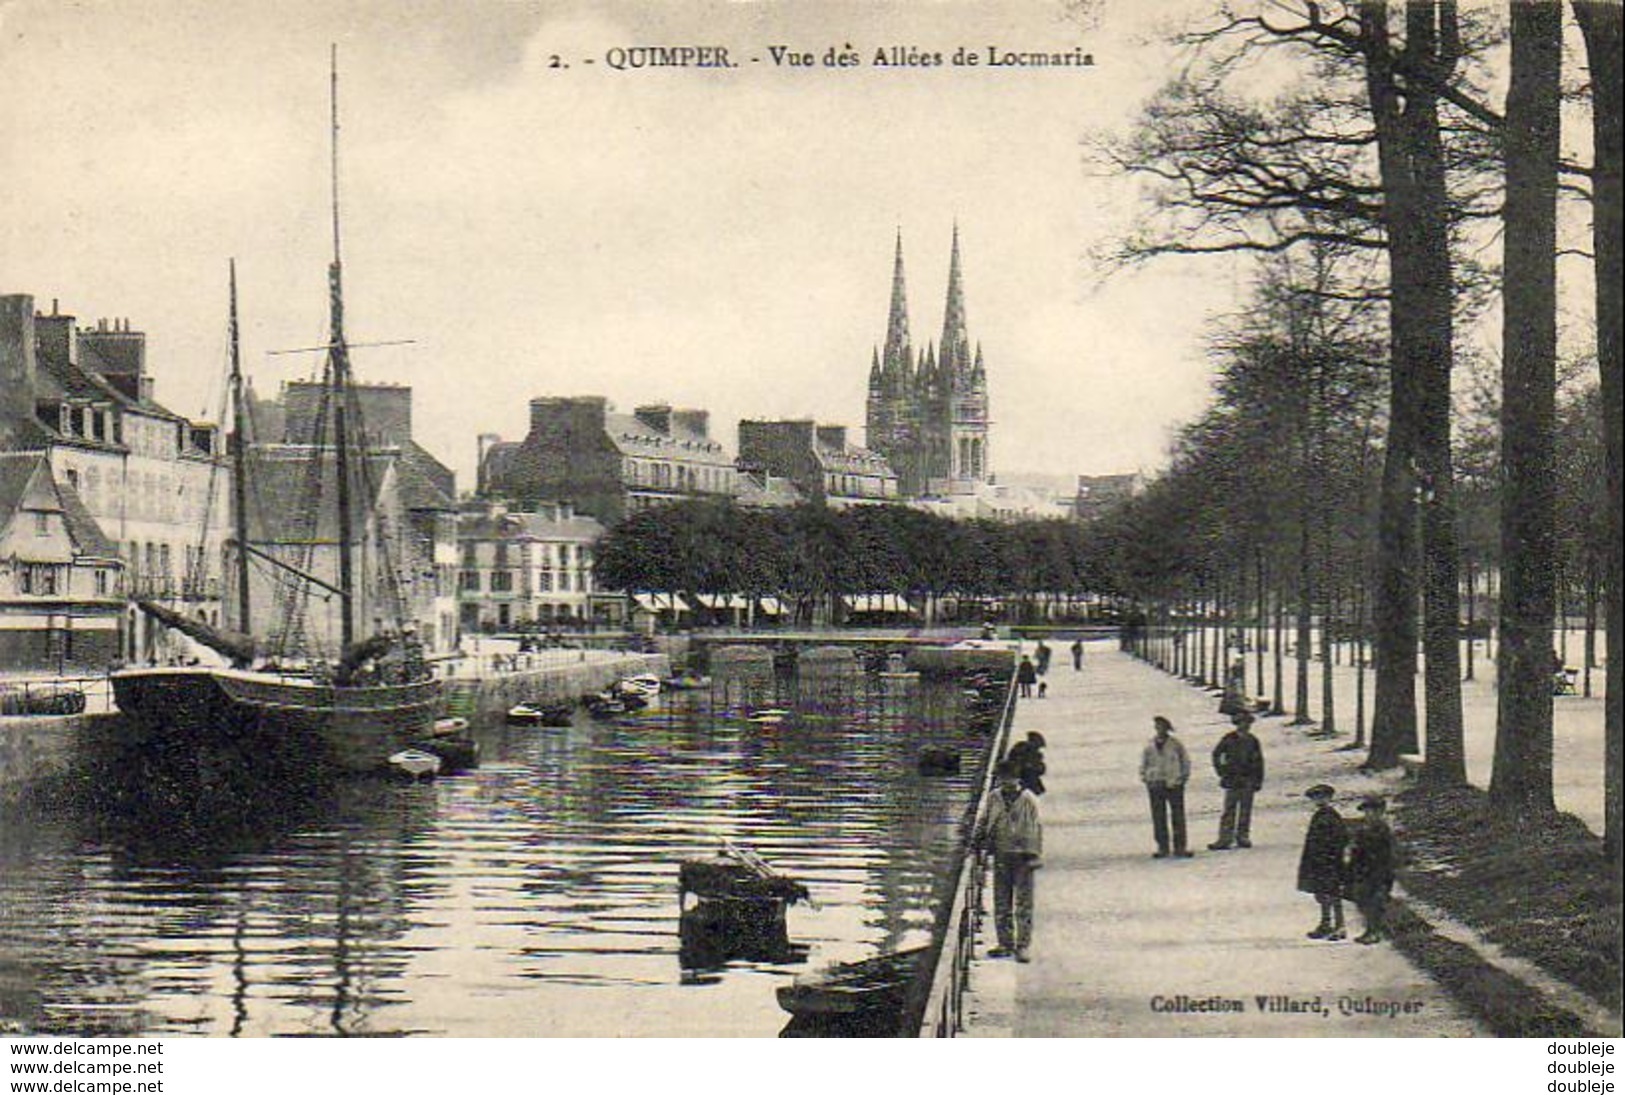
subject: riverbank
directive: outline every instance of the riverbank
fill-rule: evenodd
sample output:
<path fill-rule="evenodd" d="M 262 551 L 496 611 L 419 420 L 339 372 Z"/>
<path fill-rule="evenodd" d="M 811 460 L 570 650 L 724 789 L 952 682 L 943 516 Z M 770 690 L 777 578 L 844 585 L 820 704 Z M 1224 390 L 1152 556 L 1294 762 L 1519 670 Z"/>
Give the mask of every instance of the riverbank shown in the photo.
<path fill-rule="evenodd" d="M 27 797 L 43 794 L 68 781 L 80 767 L 89 731 L 118 717 L 105 713 L 0 717 L 0 804 L 11 805 Z"/>
<path fill-rule="evenodd" d="M 446 711 L 468 717 L 498 715 L 521 701 L 545 702 L 572 699 L 604 688 L 621 678 L 646 673 L 669 675 L 671 662 L 668 655 L 579 649 L 500 656 L 510 659 L 500 665 L 488 660 L 468 663 L 446 679 Z M 9 805 L 48 793 L 92 768 L 118 727 L 119 715 L 110 702 L 111 690 L 86 690 L 95 700 L 84 714 L 0 716 L 0 803 Z"/>

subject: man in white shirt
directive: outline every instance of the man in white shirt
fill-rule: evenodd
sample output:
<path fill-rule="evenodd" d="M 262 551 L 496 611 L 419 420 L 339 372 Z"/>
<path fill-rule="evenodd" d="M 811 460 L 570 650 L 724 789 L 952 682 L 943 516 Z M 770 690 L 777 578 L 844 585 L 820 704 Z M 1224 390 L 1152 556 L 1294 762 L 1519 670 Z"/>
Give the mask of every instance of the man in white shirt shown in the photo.
<path fill-rule="evenodd" d="M 1170 854 L 1170 826 L 1172 830 L 1172 855 L 1186 859 L 1194 855 L 1188 848 L 1183 792 L 1190 775 L 1189 757 L 1183 744 L 1172 735 L 1173 726 L 1165 716 L 1154 717 L 1155 736 L 1144 748 L 1140 766 L 1140 777 L 1147 787 L 1157 850 L 1153 858 L 1167 858 Z"/>

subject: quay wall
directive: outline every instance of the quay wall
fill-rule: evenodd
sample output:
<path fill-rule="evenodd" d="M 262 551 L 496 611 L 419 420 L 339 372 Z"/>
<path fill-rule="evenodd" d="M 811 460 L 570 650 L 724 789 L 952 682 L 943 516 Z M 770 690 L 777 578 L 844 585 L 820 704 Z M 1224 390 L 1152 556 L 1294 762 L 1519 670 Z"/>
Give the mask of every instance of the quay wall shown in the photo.
<path fill-rule="evenodd" d="M 979 670 L 987 670 L 997 673 L 1010 673 L 1015 667 L 1015 654 L 1010 648 L 1001 645 L 976 648 L 927 646 L 910 649 L 906 655 L 906 663 L 909 669 L 930 675 L 954 675 Z"/>
<path fill-rule="evenodd" d="M 116 716 L 104 712 L 69 715 L 0 716 L 0 802 L 7 802 L 64 780 L 78 770 L 83 749 L 91 730 L 104 730 L 116 721 Z"/>
<path fill-rule="evenodd" d="M 596 652 L 583 652 L 582 660 L 572 664 L 552 664 L 532 669 L 521 668 L 487 675 L 457 677 L 446 682 L 447 710 L 454 714 L 467 716 L 501 714 L 519 702 L 550 702 L 574 700 L 585 694 L 599 691 L 623 677 L 649 673 L 664 677 L 670 674 L 671 659 L 665 654 L 618 654 L 606 657 Z"/>

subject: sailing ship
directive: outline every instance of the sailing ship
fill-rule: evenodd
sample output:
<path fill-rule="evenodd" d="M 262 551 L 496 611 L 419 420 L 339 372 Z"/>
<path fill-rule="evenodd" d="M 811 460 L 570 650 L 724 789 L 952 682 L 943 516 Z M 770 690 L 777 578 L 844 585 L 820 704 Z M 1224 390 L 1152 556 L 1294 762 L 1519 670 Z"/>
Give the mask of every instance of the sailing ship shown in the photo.
<path fill-rule="evenodd" d="M 111 675 L 119 711 L 157 734 L 245 740 L 303 752 L 313 766 L 348 772 L 384 772 L 390 757 L 432 733 L 443 690 L 425 661 L 413 624 L 400 619 L 399 587 L 366 563 L 388 558 L 383 530 L 373 527 L 376 482 L 354 386 L 344 328 L 338 187 L 338 111 L 336 50 L 332 72 L 332 189 L 333 257 L 329 267 L 329 342 L 324 346 L 323 403 L 312 442 L 274 460 L 252 457 L 239 347 L 235 266 L 230 273 L 230 388 L 234 434 L 229 449 L 235 548 L 234 631 L 217 628 L 150 601 L 136 601 L 140 610 L 221 655 L 229 665 L 129 668 Z M 308 522 L 295 552 L 255 543 L 250 525 L 251 469 L 286 460 L 290 455 L 309 462 L 302 499 L 286 499 L 291 514 Z M 264 637 L 255 633 L 249 562 L 274 571 L 281 621 Z M 306 624 L 311 599 L 338 600 L 337 649 L 322 651 Z M 319 545 L 337 548 L 336 580 L 314 573 L 313 553 Z M 361 636 L 360 625 L 394 617 L 394 626 Z"/>

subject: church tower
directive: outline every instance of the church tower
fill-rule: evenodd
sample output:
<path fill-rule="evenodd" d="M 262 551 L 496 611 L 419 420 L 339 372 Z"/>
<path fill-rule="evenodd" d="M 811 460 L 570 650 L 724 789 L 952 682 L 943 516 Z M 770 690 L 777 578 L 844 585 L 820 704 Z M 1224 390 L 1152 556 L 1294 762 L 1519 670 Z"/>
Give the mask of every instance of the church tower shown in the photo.
<path fill-rule="evenodd" d="M 914 394 L 917 383 L 914 353 L 910 336 L 902 239 L 900 229 L 896 239 L 892 287 L 885 344 L 872 358 L 866 416 L 866 441 L 869 448 L 885 456 L 899 477 L 900 492 L 907 496 L 918 492 L 917 441 L 921 424 Z"/>
<path fill-rule="evenodd" d="M 979 345 L 973 350 L 968 336 L 957 224 L 954 230 L 941 342 L 915 354 L 909 332 L 901 232 L 897 238 L 885 345 L 871 354 L 866 415 L 868 447 L 886 457 L 899 477 L 899 492 L 905 497 L 974 493 L 978 485 L 989 480 L 987 449 L 989 423 L 986 372 Z"/>
<path fill-rule="evenodd" d="M 968 339 L 958 224 L 954 228 L 940 360 L 948 393 L 946 474 L 949 494 L 974 493 L 977 486 L 989 480 L 988 449 L 988 407 L 985 366 L 979 344 L 973 353 Z"/>

